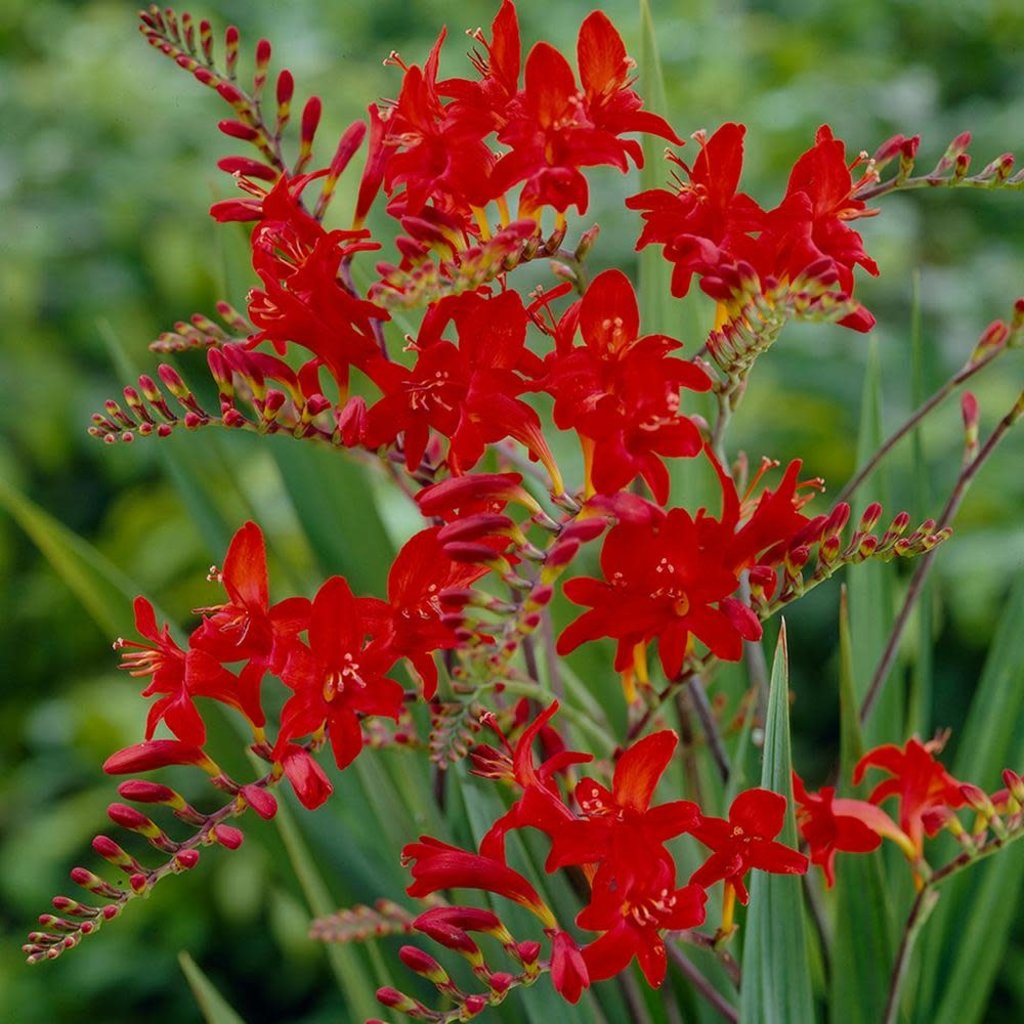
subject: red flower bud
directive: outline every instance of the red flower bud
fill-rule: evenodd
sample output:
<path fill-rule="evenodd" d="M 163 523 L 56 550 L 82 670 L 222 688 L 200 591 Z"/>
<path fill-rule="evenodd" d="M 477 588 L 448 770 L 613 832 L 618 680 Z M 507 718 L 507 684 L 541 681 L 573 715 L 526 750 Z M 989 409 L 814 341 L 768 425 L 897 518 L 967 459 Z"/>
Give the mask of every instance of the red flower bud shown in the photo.
<path fill-rule="evenodd" d="M 211 831 L 210 835 L 213 840 L 228 849 L 234 850 L 240 847 L 244 839 L 243 833 L 238 829 L 232 826 L 217 824 Z"/>

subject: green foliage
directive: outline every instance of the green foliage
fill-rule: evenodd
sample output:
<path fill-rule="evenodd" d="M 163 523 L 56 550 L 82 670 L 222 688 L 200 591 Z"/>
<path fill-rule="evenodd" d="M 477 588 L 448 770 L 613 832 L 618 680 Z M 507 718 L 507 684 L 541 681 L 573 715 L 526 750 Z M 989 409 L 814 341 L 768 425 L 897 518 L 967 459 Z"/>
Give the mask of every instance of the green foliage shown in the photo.
<path fill-rule="evenodd" d="M 743 951 L 744 976 L 741 991 L 741 1021 L 785 1024 L 791 1021 L 814 1021 L 814 1013 L 800 877 L 758 871 L 753 874 L 750 885 L 750 907 L 747 915 Z M 789 672 L 785 623 L 782 624 L 774 657 L 766 720 L 761 787 L 782 794 L 788 800 L 785 821 L 778 840 L 789 847 L 797 845 L 791 782 L 792 766 L 789 724 Z"/>

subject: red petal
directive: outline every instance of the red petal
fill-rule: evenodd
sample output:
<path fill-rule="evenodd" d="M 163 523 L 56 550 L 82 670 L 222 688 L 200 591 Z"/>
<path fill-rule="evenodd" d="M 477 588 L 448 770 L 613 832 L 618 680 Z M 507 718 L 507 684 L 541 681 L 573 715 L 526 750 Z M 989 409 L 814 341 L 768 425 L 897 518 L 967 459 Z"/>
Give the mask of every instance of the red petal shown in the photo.
<path fill-rule="evenodd" d="M 584 21 L 580 27 L 577 44 L 577 59 L 582 84 L 589 98 L 600 97 L 602 93 L 619 89 L 625 86 L 629 68 L 626 50 L 621 38 L 608 17 L 600 11 L 593 11 Z"/>
<path fill-rule="evenodd" d="M 248 608 L 267 608 L 269 601 L 265 544 L 261 530 L 257 524 L 251 521 L 244 524 L 233 537 L 226 556 L 222 576 L 224 585 L 232 602 L 244 605 Z"/>
<path fill-rule="evenodd" d="M 744 831 L 752 835 L 767 839 L 773 839 L 782 830 L 787 802 L 783 796 L 766 789 L 754 788 L 739 794 L 732 803 L 729 813 L 730 822 L 741 827 Z"/>
<path fill-rule="evenodd" d="M 323 804 L 333 791 L 332 785 L 318 762 L 303 748 L 289 744 L 285 749 L 282 760 L 285 773 L 301 803 L 309 809 L 314 809 Z"/>
<path fill-rule="evenodd" d="M 647 810 L 659 780 L 666 768 L 678 743 L 678 736 L 670 729 L 646 737 L 633 745 L 621 757 L 615 769 L 613 783 L 614 797 L 619 806 L 641 813 Z"/>

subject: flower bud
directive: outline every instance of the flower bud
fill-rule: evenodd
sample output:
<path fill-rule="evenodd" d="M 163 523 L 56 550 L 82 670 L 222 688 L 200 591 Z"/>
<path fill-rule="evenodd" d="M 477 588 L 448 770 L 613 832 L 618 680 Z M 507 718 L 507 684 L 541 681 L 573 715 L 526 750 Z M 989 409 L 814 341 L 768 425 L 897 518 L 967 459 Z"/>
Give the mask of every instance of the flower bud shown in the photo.
<path fill-rule="evenodd" d="M 235 827 L 222 824 L 217 824 L 210 832 L 211 841 L 218 843 L 228 849 L 234 850 L 240 847 L 244 839 L 243 833 Z"/>

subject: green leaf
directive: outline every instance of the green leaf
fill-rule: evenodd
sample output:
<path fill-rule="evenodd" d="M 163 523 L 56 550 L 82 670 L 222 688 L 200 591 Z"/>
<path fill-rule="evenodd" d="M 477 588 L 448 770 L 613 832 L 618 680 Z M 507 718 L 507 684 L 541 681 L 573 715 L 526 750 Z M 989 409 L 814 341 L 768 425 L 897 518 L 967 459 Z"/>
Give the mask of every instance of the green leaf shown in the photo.
<path fill-rule="evenodd" d="M 849 604 L 855 682 L 858 700 L 863 700 L 877 664 L 885 648 L 894 618 L 894 594 L 893 565 L 877 560 L 869 560 L 848 570 Z M 857 451 L 857 465 L 864 464 L 883 442 L 881 375 L 877 339 L 872 337 L 865 377 Z M 864 740 L 868 747 L 904 736 L 901 690 L 897 677 L 901 667 L 897 662 L 864 729 Z M 859 500 L 853 509 L 851 529 L 856 524 L 864 508 L 872 499 L 885 503 L 887 498 L 884 476 L 877 470 L 861 487 Z"/>
<path fill-rule="evenodd" d="M 925 581 L 918 599 L 915 652 L 910 680 L 907 732 L 926 736 L 931 728 L 933 689 L 933 645 L 935 589 L 933 576 Z M 915 270 L 913 277 L 911 328 L 912 371 L 911 378 L 911 408 L 918 408 L 928 397 L 928 362 L 934 349 L 924 347 L 923 338 L 920 293 L 920 272 Z M 912 433 L 913 489 L 915 507 L 922 515 L 931 505 L 928 469 L 925 457 L 923 425 L 919 423 Z"/>
<path fill-rule="evenodd" d="M 646 333 L 661 332 L 671 334 L 679 329 L 679 304 L 671 295 L 670 287 L 672 266 L 663 256 L 660 246 L 648 246 L 639 253 L 639 297 L 643 328 Z M 646 110 L 667 117 L 667 97 L 658 49 L 656 32 L 648 0 L 640 0 L 641 41 L 639 67 L 639 90 Z M 663 156 L 665 141 L 651 134 L 645 134 L 643 141 L 644 165 L 640 172 L 641 186 L 644 191 L 664 185 L 666 174 Z"/>
<path fill-rule="evenodd" d="M 346 453 L 299 441 L 281 438 L 280 443 L 269 445 L 296 514 L 324 573 L 345 575 L 355 593 L 383 594 L 388 571 L 394 555 L 394 549 L 377 508 L 367 469 Z"/>
<path fill-rule="evenodd" d="M 750 886 L 750 903 L 745 929 L 740 1020 L 746 1024 L 790 1024 L 815 1021 L 803 909 L 801 877 L 754 871 Z M 793 810 L 789 722 L 788 659 L 785 624 L 783 620 L 773 663 L 767 713 L 761 786 L 785 796 L 787 803 L 784 825 L 778 841 L 792 847 L 796 847 L 796 828 Z"/>
<path fill-rule="evenodd" d="M 953 878 L 939 888 L 940 900 L 921 942 L 922 969 L 916 1020 L 937 1024 L 969 1024 L 982 1021 L 1013 925 L 1018 919 L 1024 872 L 1024 855 L 1015 847 Z M 1000 785 L 999 776 L 1004 767 L 1019 768 L 1024 759 L 1024 719 L 1018 714 L 1024 682 L 1024 578 L 1018 577 L 1005 607 L 974 698 L 952 769 L 954 776 L 991 790 Z"/>
<path fill-rule="evenodd" d="M 881 854 L 876 852 L 869 855 L 839 856 L 836 861 L 836 932 L 833 953 L 834 968 L 831 979 L 830 1021 L 834 1024 L 876 1024 L 884 1015 L 891 969 L 895 958 L 894 927 L 890 897 L 886 887 Z M 840 714 L 841 736 L 840 783 L 850 779 L 855 764 L 864 753 L 853 674 L 852 646 L 844 587 L 840 601 Z M 840 789 L 845 796 L 847 787 Z"/>
<path fill-rule="evenodd" d="M 181 951 L 178 955 L 179 963 L 207 1024 L 244 1024 L 243 1019 L 228 1003 L 187 952 Z"/>
<path fill-rule="evenodd" d="M 325 948 L 333 972 L 350 1010 L 352 1021 L 361 1020 L 379 1015 L 380 1006 L 375 997 L 375 988 L 370 980 L 371 973 L 367 958 L 363 953 L 373 947 L 373 954 L 379 958 L 374 945 L 370 943 L 364 948 L 357 949 L 337 944 L 328 944 Z M 281 799 L 275 821 L 294 871 L 313 916 L 324 917 L 334 912 L 337 908 L 287 804 Z"/>
<path fill-rule="evenodd" d="M 22 528 L 76 597 L 102 632 L 109 637 L 133 632 L 132 600 L 142 589 L 96 549 L 31 501 L 4 478 L 0 476 L 0 504 Z M 158 617 L 167 618 L 158 610 Z"/>

